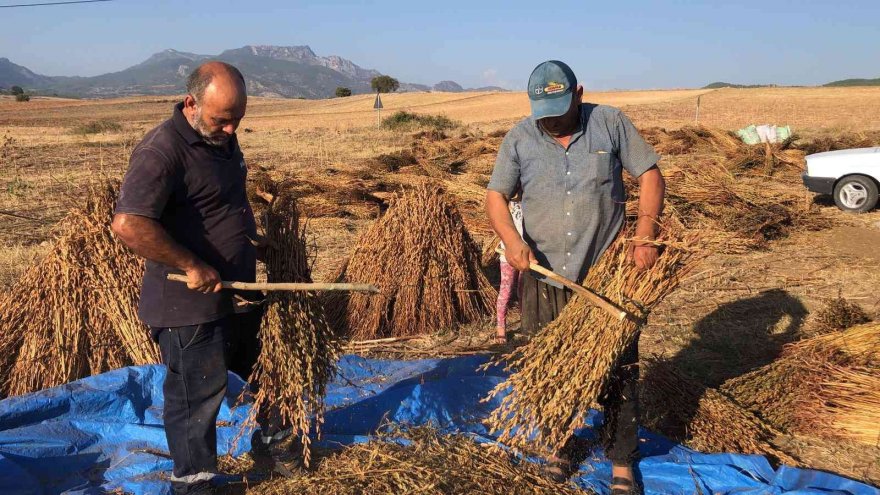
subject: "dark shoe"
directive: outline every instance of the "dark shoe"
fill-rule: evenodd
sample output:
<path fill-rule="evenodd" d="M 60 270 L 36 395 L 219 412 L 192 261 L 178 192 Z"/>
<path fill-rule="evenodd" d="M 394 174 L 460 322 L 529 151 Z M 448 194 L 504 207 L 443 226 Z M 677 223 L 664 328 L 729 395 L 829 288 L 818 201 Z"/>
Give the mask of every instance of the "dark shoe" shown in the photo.
<path fill-rule="evenodd" d="M 302 445 L 296 438 L 289 441 L 278 441 L 273 438 L 263 438 L 256 432 L 252 440 L 252 446 L 251 455 L 256 465 L 272 471 L 286 478 L 294 478 L 303 473 Z"/>
<path fill-rule="evenodd" d="M 214 487 L 210 481 L 201 481 L 193 483 L 186 483 L 171 481 L 172 487 L 174 495 L 215 495 L 216 492 Z"/>
<path fill-rule="evenodd" d="M 642 489 L 638 484 L 633 481 L 626 478 L 618 477 L 612 477 L 612 486 L 619 485 L 615 487 L 611 488 L 611 495 L 642 495 Z"/>
<path fill-rule="evenodd" d="M 564 483 L 571 477 L 574 472 L 571 461 L 563 456 L 558 457 L 552 457 L 548 459 L 542 467 L 545 476 L 557 483 Z"/>

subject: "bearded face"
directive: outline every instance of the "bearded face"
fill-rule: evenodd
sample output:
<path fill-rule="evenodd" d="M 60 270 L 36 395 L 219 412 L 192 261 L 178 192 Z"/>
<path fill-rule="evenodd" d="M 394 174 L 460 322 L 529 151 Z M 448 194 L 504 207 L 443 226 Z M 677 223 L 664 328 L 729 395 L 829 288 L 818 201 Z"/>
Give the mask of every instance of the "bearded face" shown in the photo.
<path fill-rule="evenodd" d="M 203 109 L 201 105 L 197 105 L 192 124 L 193 127 L 206 143 L 215 147 L 224 147 L 228 142 L 232 135 L 224 131 L 223 126 L 217 126 L 205 121 L 203 117 Z"/>

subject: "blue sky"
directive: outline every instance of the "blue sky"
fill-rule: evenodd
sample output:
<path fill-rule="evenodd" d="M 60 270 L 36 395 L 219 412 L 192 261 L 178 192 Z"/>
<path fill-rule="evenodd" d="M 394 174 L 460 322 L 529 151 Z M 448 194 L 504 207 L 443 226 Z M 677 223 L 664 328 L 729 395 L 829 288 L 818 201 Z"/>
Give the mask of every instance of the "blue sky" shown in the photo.
<path fill-rule="evenodd" d="M 127 68 L 166 48 L 211 55 L 248 44 L 309 45 L 319 55 L 340 55 L 364 67 L 377 69 L 404 81 L 431 84 L 448 78 L 468 87 L 495 85 L 522 90 L 533 66 L 546 59 L 555 58 L 568 62 L 586 87 L 593 90 L 695 87 L 714 81 L 813 85 L 848 77 L 880 77 L 880 0 L 821 1 L 817 0 L 718 1 L 700 0 L 658 1 L 469 1 L 303 2 L 272 0 L 226 1 L 118 0 L 106 3 L 0 10 L 0 55 L 45 75 L 93 75 Z M 38 0 L 0 0 L 0 4 L 25 3 Z"/>

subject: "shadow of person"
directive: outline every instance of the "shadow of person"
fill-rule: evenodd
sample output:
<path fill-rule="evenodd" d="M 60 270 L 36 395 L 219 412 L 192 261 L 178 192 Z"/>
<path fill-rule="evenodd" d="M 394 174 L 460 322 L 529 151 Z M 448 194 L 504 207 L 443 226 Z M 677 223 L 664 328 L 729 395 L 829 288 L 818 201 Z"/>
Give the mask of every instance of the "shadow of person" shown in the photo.
<path fill-rule="evenodd" d="M 798 339 L 800 330 L 808 313 L 801 301 L 782 289 L 771 289 L 754 296 L 723 304 L 696 323 L 694 330 L 697 337 L 671 359 L 670 364 L 706 386 L 716 388 L 726 381 L 770 363 L 781 354 L 783 346 Z"/>
<path fill-rule="evenodd" d="M 782 289 L 771 289 L 756 295 L 724 304 L 701 319 L 694 327 L 696 338 L 672 358 L 648 365 L 643 371 L 641 391 L 641 404 L 643 424 L 675 441 L 683 441 L 688 438 L 690 426 L 697 413 L 700 399 L 708 388 L 716 388 L 726 381 L 766 365 L 780 356 L 784 345 L 798 339 L 800 330 L 808 313 L 801 301 Z M 678 373 L 683 378 L 675 378 Z"/>

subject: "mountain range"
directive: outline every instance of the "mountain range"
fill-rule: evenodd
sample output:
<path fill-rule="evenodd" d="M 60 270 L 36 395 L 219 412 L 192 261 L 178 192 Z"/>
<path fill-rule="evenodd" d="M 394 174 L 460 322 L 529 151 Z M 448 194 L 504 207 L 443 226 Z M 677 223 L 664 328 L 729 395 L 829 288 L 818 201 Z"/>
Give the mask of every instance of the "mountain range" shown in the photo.
<path fill-rule="evenodd" d="M 49 76 L 38 74 L 5 58 L 0 58 L 0 88 L 23 87 L 27 92 L 65 96 L 101 98 L 136 95 L 179 94 L 185 92 L 185 80 L 188 74 L 203 61 L 212 59 L 227 62 L 239 68 L 245 76 L 249 94 L 257 96 L 299 98 L 324 98 L 333 96 L 337 87 L 348 87 L 354 94 L 371 92 L 370 80 L 381 73 L 375 70 L 362 68 L 351 61 L 334 55 L 324 57 L 316 55 L 309 46 L 285 46 L 249 45 L 240 48 L 227 50 L 215 56 L 190 53 L 170 49 L 154 54 L 143 62 L 118 72 L 89 77 Z M 401 82 L 399 91 L 431 91 L 458 92 L 467 90 L 453 81 L 443 81 L 433 86 Z M 499 87 L 490 86 L 466 91 L 505 91 Z"/>

